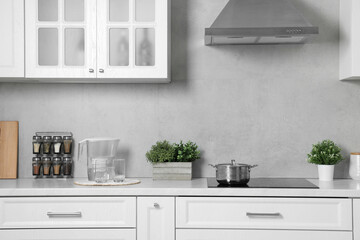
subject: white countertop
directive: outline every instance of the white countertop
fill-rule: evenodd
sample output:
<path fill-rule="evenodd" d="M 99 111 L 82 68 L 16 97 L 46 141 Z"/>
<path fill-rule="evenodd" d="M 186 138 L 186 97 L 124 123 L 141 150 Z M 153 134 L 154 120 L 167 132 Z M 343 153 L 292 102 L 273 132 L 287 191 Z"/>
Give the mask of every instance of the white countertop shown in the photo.
<path fill-rule="evenodd" d="M 319 189 L 286 189 L 264 188 L 207 188 L 207 178 L 198 178 L 191 181 L 153 181 L 152 178 L 137 178 L 142 181 L 140 184 L 125 186 L 112 186 L 108 187 L 100 186 L 79 186 L 74 184 L 74 181 L 82 180 L 84 179 L 28 179 L 6 180 L 0 180 L 0 197 L 9 196 L 236 196 L 259 197 L 333 197 L 356 198 L 360 198 L 360 181 L 355 181 L 347 179 L 335 180 L 332 182 L 320 182 L 316 179 L 307 179 L 311 182 L 320 187 Z"/>

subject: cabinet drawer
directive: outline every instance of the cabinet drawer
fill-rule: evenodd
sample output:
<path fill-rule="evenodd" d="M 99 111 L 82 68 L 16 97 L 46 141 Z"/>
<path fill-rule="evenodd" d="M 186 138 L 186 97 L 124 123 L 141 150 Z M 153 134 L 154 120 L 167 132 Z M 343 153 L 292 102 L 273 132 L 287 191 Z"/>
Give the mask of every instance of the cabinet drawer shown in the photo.
<path fill-rule="evenodd" d="M 177 228 L 237 228 L 280 229 L 329 230 L 352 230 L 352 207 L 350 199 L 327 199 L 305 198 L 257 198 L 195 197 L 193 198 L 179 197 L 176 204 Z"/>
<path fill-rule="evenodd" d="M 294 231 L 286 230 L 226 230 L 204 229 L 182 229 L 176 231 L 176 240 L 217 240 L 221 239 L 228 240 L 262 240 L 266 239 L 287 240 L 317 240 L 321 239 L 332 240 L 352 240 L 352 234 L 350 231 L 346 232 L 342 231 L 300 231 L 292 230 Z"/>
<path fill-rule="evenodd" d="M 136 229 L 42 229 L 20 230 L 0 230 L 0 239 L 9 240 L 100 240 L 136 240 Z"/>
<path fill-rule="evenodd" d="M 135 227 L 136 223 L 136 197 L 124 197 L 122 198 L 116 197 L 38 197 L 36 198 L 0 198 L 0 228 L 70 228 L 93 227 Z"/>

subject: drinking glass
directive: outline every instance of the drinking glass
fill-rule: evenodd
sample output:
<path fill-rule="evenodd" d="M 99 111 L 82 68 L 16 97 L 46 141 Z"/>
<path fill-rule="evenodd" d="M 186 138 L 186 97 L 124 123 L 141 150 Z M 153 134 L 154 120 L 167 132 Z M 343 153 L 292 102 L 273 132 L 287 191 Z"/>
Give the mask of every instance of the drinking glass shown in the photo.
<path fill-rule="evenodd" d="M 109 178 L 108 176 L 107 161 L 106 159 L 96 159 L 95 164 L 95 182 L 98 183 L 105 183 L 107 182 Z"/>
<path fill-rule="evenodd" d="M 113 181 L 116 182 L 123 182 L 125 179 L 125 159 L 114 159 L 114 177 Z"/>

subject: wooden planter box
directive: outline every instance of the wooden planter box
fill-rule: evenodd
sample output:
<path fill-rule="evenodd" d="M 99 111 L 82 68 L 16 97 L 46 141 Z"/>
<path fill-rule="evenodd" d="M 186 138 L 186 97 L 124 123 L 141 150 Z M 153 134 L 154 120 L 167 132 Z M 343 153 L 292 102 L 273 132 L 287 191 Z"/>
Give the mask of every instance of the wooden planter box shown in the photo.
<path fill-rule="evenodd" d="M 192 162 L 171 162 L 167 163 L 159 163 L 153 164 L 153 179 L 156 180 L 191 180 L 192 178 Z"/>

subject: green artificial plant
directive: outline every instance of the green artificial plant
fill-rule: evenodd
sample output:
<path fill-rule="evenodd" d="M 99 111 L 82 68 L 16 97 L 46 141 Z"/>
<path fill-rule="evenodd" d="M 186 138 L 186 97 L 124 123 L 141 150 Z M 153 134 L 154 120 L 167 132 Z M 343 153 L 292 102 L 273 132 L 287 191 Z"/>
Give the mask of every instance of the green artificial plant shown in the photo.
<path fill-rule="evenodd" d="M 189 141 L 184 144 L 181 140 L 180 143 L 171 144 L 165 140 L 163 142 L 159 141 L 151 147 L 151 150 L 146 153 L 146 157 L 148 161 L 152 163 L 175 162 L 192 162 L 200 158 L 200 152 L 196 143 Z"/>
<path fill-rule="evenodd" d="M 344 159 L 342 155 L 341 154 L 341 148 L 338 147 L 333 141 L 329 140 L 323 140 L 323 141 L 313 145 L 313 148 L 311 152 L 307 155 L 308 157 L 307 161 L 310 163 L 320 165 L 334 165 L 338 163 Z"/>
<path fill-rule="evenodd" d="M 159 141 L 154 145 L 150 148 L 152 149 L 146 153 L 146 156 L 149 162 L 156 163 L 167 162 L 171 162 L 174 160 L 175 156 L 175 149 L 173 145 L 168 142 L 169 141 L 164 140 L 163 142 Z"/>
<path fill-rule="evenodd" d="M 197 144 L 190 141 L 184 144 L 181 140 L 179 144 L 174 144 L 175 150 L 175 155 L 176 153 L 175 160 L 177 162 L 192 162 L 200 158 L 200 152 L 198 149 L 198 148 Z"/>

